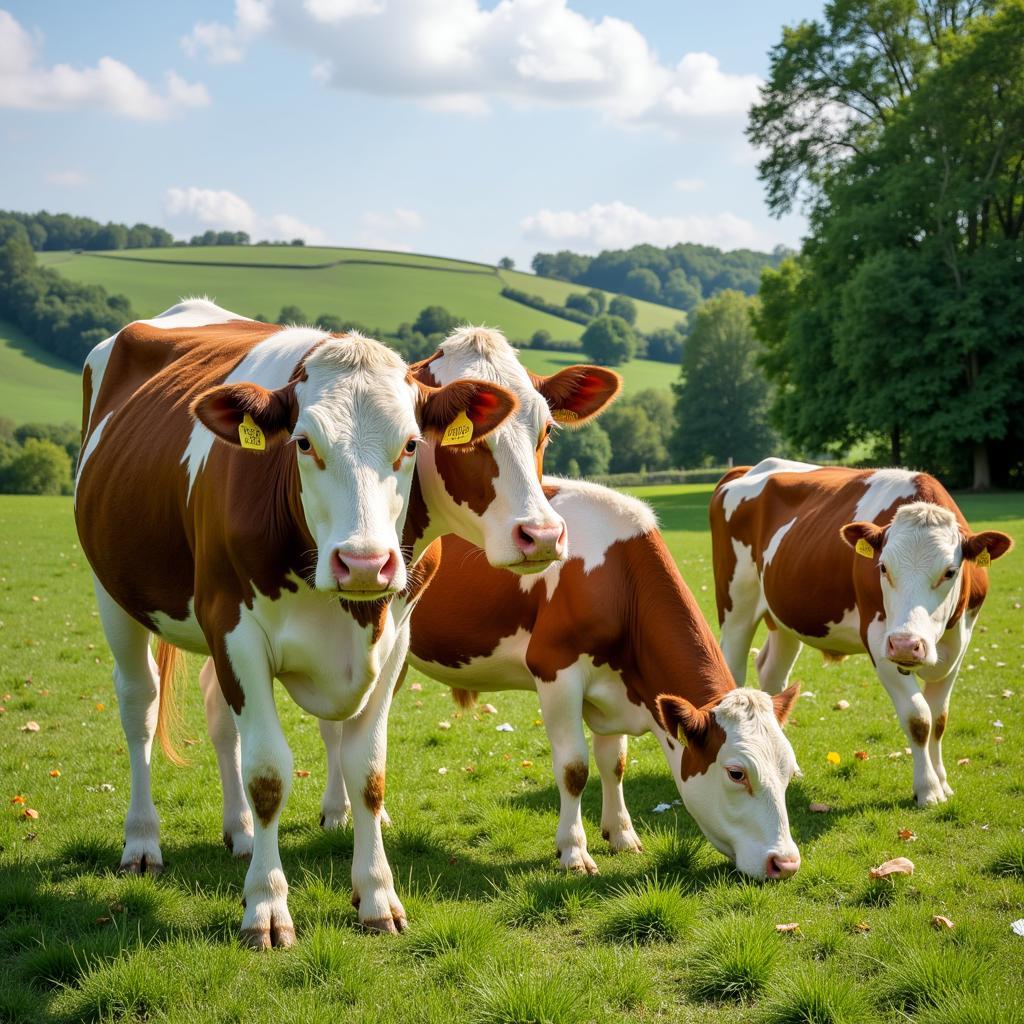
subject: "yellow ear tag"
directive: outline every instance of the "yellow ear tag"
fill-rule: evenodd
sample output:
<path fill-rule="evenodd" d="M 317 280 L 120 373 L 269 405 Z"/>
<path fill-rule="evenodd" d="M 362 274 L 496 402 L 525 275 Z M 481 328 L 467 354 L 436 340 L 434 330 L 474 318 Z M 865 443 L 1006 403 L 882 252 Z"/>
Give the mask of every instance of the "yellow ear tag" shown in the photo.
<path fill-rule="evenodd" d="M 677 739 L 684 747 L 688 743 L 681 723 L 677 725 L 676 735 L 677 733 Z"/>
<path fill-rule="evenodd" d="M 472 439 L 474 431 L 474 427 L 465 411 L 461 411 L 449 425 L 442 436 L 440 444 L 444 446 L 469 443 Z"/>
<path fill-rule="evenodd" d="M 988 567 L 991 562 L 991 557 L 987 549 L 983 549 L 978 555 L 975 560 L 975 564 L 980 567 Z"/>
<path fill-rule="evenodd" d="M 252 419 L 250 414 L 246 413 L 238 428 L 239 442 L 242 448 L 261 451 L 265 450 L 266 444 L 265 436 L 261 428 L 256 425 Z"/>
<path fill-rule="evenodd" d="M 856 542 L 855 549 L 856 553 L 867 558 L 873 558 L 875 554 L 873 546 L 863 537 Z"/>

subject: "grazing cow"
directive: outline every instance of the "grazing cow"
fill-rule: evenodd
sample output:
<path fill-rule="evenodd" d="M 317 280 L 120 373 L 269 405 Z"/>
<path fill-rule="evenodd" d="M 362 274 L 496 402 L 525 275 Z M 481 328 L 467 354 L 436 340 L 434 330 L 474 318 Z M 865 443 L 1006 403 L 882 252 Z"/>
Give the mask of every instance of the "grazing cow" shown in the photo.
<path fill-rule="evenodd" d="M 149 321 L 137 321 L 94 349 L 85 365 L 83 448 L 76 479 L 76 520 L 82 547 L 92 566 L 101 620 L 115 660 L 114 678 L 130 756 L 132 786 L 121 868 L 157 872 L 163 865 L 150 786 L 150 753 L 172 677 L 172 647 L 161 647 L 159 673 L 149 650 L 150 633 L 177 647 L 211 655 L 224 699 L 238 722 L 243 787 L 256 820 L 252 859 L 245 882 L 242 939 L 259 949 L 295 941 L 277 843 L 278 820 L 290 788 L 293 761 L 277 717 L 273 693 L 275 676 L 302 707 L 322 719 L 348 719 L 343 769 L 351 788 L 363 796 L 354 813 L 353 893 L 364 926 L 392 931 L 405 923 L 380 836 L 379 808 L 383 797 L 387 711 L 407 647 L 406 616 L 428 573 L 416 562 L 426 545 L 402 534 L 425 517 L 412 490 L 414 458 L 424 436 L 471 449 L 517 407 L 513 395 L 490 382 L 455 381 L 435 390 L 417 382 L 397 355 L 371 339 L 248 321 L 204 301 L 190 300 Z"/>
<path fill-rule="evenodd" d="M 483 549 L 491 565 L 523 575 L 539 572 L 564 555 L 567 535 L 565 522 L 549 502 L 541 482 L 543 457 L 554 423 L 580 425 L 598 414 L 617 395 L 622 381 L 615 372 L 595 366 L 572 366 L 546 377 L 529 373 L 519 364 L 515 351 L 498 331 L 465 327 L 451 334 L 431 357 L 411 367 L 414 377 L 425 386 L 442 386 L 458 379 L 488 381 L 501 385 L 518 399 L 517 410 L 478 444 L 456 450 L 435 437 L 420 447 L 412 487 L 414 495 L 423 495 L 407 525 L 407 535 L 421 545 L 453 532 Z M 238 767 L 235 724 L 223 701 L 212 661 L 200 673 L 210 734 L 217 753 L 224 792 L 224 836 L 237 855 L 245 855 L 251 848 L 252 824 Z M 327 830 L 344 826 L 349 809 L 342 750 L 351 725 L 321 718 L 320 729 L 327 753 L 328 777 L 321 805 L 320 823 Z M 475 558 L 470 569 L 492 574 L 483 559 Z M 473 594 L 481 584 L 472 582 Z"/>
<path fill-rule="evenodd" d="M 571 541 L 569 558 L 537 576 L 521 579 L 482 565 L 472 546 L 458 537 L 444 537 L 440 567 L 412 613 L 411 665 L 459 691 L 536 690 L 550 742 L 561 807 L 556 839 L 559 861 L 568 870 L 592 874 L 598 870 L 589 854 L 580 814 L 580 798 L 588 777 L 588 753 L 583 724 L 589 724 L 602 785 L 602 831 L 613 852 L 641 849 L 622 795 L 627 735 L 653 732 L 661 744 L 683 802 L 711 843 L 749 876 L 785 877 L 797 871 L 801 859 L 790 832 L 784 793 L 798 765 L 781 728 L 797 695 L 796 686 L 773 698 L 735 686 L 714 637 L 673 562 L 647 505 L 611 490 L 583 482 L 545 478 L 551 504 L 567 523 Z"/>
<path fill-rule="evenodd" d="M 803 643 L 819 649 L 829 660 L 867 651 L 914 751 L 914 795 L 921 806 L 942 802 L 952 794 L 940 752 L 950 696 L 988 587 L 986 566 L 1011 548 L 1011 538 L 997 531 L 972 532 L 952 498 L 933 476 L 899 469 L 857 470 L 817 466 L 771 458 L 752 468 L 732 469 L 716 486 L 710 510 L 717 601 L 723 651 L 735 679 L 742 684 L 753 634 L 763 618 L 770 630 L 756 662 L 761 688 L 772 694 L 784 688 Z"/>

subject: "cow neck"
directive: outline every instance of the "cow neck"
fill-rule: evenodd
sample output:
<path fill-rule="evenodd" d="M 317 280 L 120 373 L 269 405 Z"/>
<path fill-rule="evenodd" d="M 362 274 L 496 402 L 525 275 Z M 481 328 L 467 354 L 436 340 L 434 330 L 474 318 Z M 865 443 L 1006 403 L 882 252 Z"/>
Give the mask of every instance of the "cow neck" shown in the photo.
<path fill-rule="evenodd" d="M 691 592 L 679 572 L 660 534 L 653 531 L 628 543 L 631 603 L 628 634 L 639 678 L 640 697 L 655 719 L 659 719 L 656 703 L 658 695 L 670 694 L 684 698 L 697 707 L 716 703 L 735 686 L 720 649 Z"/>

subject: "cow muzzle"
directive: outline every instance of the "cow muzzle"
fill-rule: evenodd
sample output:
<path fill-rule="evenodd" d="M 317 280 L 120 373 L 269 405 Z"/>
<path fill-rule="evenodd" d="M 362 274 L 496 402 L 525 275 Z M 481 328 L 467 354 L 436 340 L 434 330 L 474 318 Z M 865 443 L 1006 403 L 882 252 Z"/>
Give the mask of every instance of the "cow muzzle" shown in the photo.
<path fill-rule="evenodd" d="M 922 637 L 910 633 L 889 633 L 886 642 L 886 658 L 904 669 L 916 668 L 924 664 L 927 656 L 927 645 Z"/>
<path fill-rule="evenodd" d="M 774 853 L 769 855 L 765 864 L 765 877 L 772 879 L 784 879 L 792 876 L 798 871 L 801 864 L 800 854 L 795 850 L 789 853 Z"/>
<path fill-rule="evenodd" d="M 522 555 L 521 568 L 534 564 L 539 568 L 543 568 L 552 562 L 564 558 L 567 534 L 564 521 L 559 520 L 555 522 L 537 524 L 529 523 L 517 523 L 512 529 L 512 538 L 514 546 Z"/>
<path fill-rule="evenodd" d="M 399 564 L 399 556 L 395 550 L 366 554 L 356 554 L 338 547 L 332 553 L 330 567 L 338 588 L 347 596 L 364 594 L 368 596 L 379 596 L 391 589 Z"/>

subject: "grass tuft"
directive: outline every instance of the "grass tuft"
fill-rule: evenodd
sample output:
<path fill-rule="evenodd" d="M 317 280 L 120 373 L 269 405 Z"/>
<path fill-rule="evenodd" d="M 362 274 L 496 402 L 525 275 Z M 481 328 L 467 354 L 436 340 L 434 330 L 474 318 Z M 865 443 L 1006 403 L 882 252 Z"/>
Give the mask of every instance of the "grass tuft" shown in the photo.
<path fill-rule="evenodd" d="M 779 950 L 779 939 L 771 922 L 730 915 L 705 927 L 693 952 L 686 954 L 686 964 L 689 969 L 689 990 L 696 999 L 707 1001 L 742 1000 L 758 995 L 769 981 Z"/>
<path fill-rule="evenodd" d="M 604 906 L 598 920 L 599 934 L 612 941 L 629 944 L 642 944 L 680 939 L 691 926 L 695 913 L 692 903 L 684 898 L 677 882 L 662 882 L 656 877 L 616 888 Z"/>
<path fill-rule="evenodd" d="M 864 991 L 849 978 L 834 970 L 807 965 L 798 968 L 772 995 L 764 1008 L 763 1024 L 866 1024 L 876 1019 L 870 1001 Z"/>
<path fill-rule="evenodd" d="M 1001 993 L 987 987 L 977 992 L 952 994 L 939 1005 L 926 1007 L 914 1017 L 915 1024 L 1024 1024 L 1024 1009 L 1019 1002 L 1019 993 Z"/>
<path fill-rule="evenodd" d="M 349 932 L 319 926 L 303 935 L 301 941 L 291 953 L 283 974 L 286 984 L 293 987 L 326 989 L 325 997 L 350 1005 L 356 1003 L 359 992 L 365 992 L 371 978 L 359 940 Z"/>
<path fill-rule="evenodd" d="M 903 953 L 887 965 L 880 978 L 880 1002 L 910 1014 L 924 1007 L 938 1007 L 954 997 L 968 994 L 978 987 L 986 977 L 987 969 L 983 959 L 964 950 L 955 948 L 950 942 L 907 947 Z"/>
<path fill-rule="evenodd" d="M 414 925 L 407 947 L 415 957 L 432 958 L 451 953 L 460 953 L 469 958 L 485 958 L 498 942 L 499 936 L 493 922 L 477 908 L 464 906 L 454 903 L 441 903 L 424 914 L 424 919 Z"/>
<path fill-rule="evenodd" d="M 142 1020 L 159 1016 L 170 1006 L 179 993 L 177 976 L 160 965 L 158 959 L 142 949 L 110 962 L 95 966 L 81 977 L 78 989 L 69 991 L 67 1001 L 63 1006 L 65 1019 L 77 1021 Z"/>
<path fill-rule="evenodd" d="M 574 875 L 562 874 L 553 876 L 547 873 L 536 872 L 509 877 L 504 889 L 499 889 L 496 905 L 499 920 L 511 926 L 532 928 L 551 923 L 566 924 L 577 920 L 595 900 L 592 880 Z"/>
<path fill-rule="evenodd" d="M 1024 879 L 1024 839 L 1015 837 L 1000 847 L 989 866 L 989 871 L 997 876 Z"/>
<path fill-rule="evenodd" d="M 473 990 L 475 1007 L 469 1015 L 473 1024 L 578 1024 L 590 1018 L 588 996 L 576 980 L 566 974 L 528 972 L 524 969 L 503 969 L 479 979 Z"/>
<path fill-rule="evenodd" d="M 39 987 L 54 987 L 73 982 L 89 969 L 102 963 L 116 958 L 120 950 L 120 941 L 116 932 L 108 931 L 102 935 L 73 942 L 57 942 L 39 945 L 25 952 L 19 959 L 19 975 Z"/>

